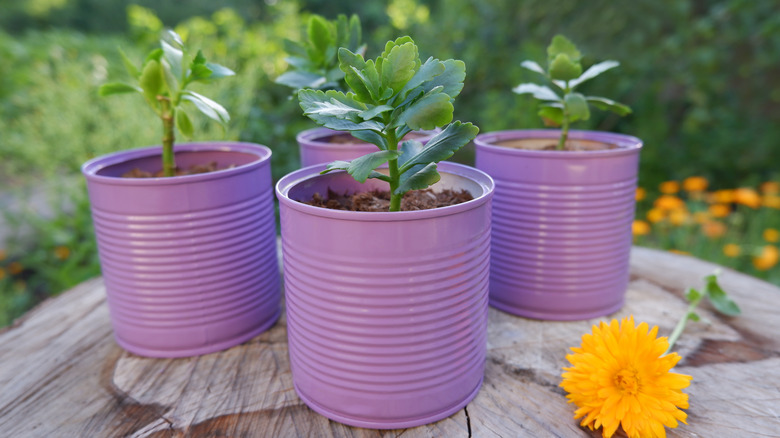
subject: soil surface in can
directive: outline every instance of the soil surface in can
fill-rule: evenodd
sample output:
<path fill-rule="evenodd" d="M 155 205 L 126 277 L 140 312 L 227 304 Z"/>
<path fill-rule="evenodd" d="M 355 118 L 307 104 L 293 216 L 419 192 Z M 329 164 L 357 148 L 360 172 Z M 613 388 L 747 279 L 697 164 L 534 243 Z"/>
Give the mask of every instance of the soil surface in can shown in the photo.
<path fill-rule="evenodd" d="M 231 165 L 223 168 L 219 168 L 216 162 L 210 162 L 208 163 L 191 166 L 185 169 L 177 168 L 175 170 L 175 176 L 193 175 L 197 174 L 208 173 L 235 167 L 235 165 Z M 164 177 L 163 170 L 152 172 L 138 168 L 135 168 L 121 175 L 124 178 L 149 178 Z"/>
<path fill-rule="evenodd" d="M 541 139 L 532 138 L 528 139 L 514 139 L 495 142 L 498 146 L 516 149 L 533 150 L 557 150 L 557 140 L 549 139 Z M 617 149 L 618 145 L 588 140 L 579 140 L 569 139 L 564 146 L 564 151 L 583 151 L 606 150 Z"/>
<path fill-rule="evenodd" d="M 327 197 L 323 198 L 321 194 L 315 193 L 310 200 L 298 201 L 306 204 L 327 209 L 354 211 L 379 212 L 389 212 L 390 192 L 377 190 L 352 194 L 340 194 L 328 189 Z M 426 189 L 407 192 L 402 199 L 401 206 L 401 211 L 425 210 L 455 205 L 472 200 L 473 196 L 467 191 L 462 189 L 458 191 L 447 189 L 437 192 L 430 189 Z"/>

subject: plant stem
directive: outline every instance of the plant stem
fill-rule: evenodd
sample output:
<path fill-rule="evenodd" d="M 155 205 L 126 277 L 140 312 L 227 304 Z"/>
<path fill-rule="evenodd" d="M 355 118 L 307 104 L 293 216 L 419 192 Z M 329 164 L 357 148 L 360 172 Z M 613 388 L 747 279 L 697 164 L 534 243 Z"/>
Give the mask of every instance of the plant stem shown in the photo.
<path fill-rule="evenodd" d="M 701 296 L 700 298 L 690 302 L 685 314 L 683 316 L 678 322 L 668 339 L 669 345 L 667 349 L 664 353 L 664 355 L 670 353 L 674 345 L 681 335 L 688 321 L 701 300 Z"/>
<path fill-rule="evenodd" d="M 174 158 L 173 147 L 175 138 L 174 135 L 174 117 L 171 108 L 171 103 L 169 99 L 163 96 L 157 96 L 161 103 L 162 111 L 160 116 L 163 122 L 162 152 L 163 174 L 166 177 L 174 176 L 176 167 Z"/>
<path fill-rule="evenodd" d="M 397 158 L 389 161 L 388 164 L 389 171 L 391 200 L 390 201 L 389 211 L 400 211 L 400 207 L 403 194 L 399 195 L 395 194 L 395 191 L 398 187 L 400 183 L 400 178 L 398 162 Z M 396 137 L 394 130 L 390 130 L 386 137 L 388 146 L 388 150 L 398 150 L 398 140 Z"/>
<path fill-rule="evenodd" d="M 570 123 L 570 119 L 569 110 L 565 97 L 569 94 L 571 90 L 569 87 L 567 81 L 566 86 L 564 93 L 564 98 L 562 102 L 563 106 L 563 115 L 562 120 L 561 135 L 556 150 L 563 150 L 566 142 L 568 138 Z"/>

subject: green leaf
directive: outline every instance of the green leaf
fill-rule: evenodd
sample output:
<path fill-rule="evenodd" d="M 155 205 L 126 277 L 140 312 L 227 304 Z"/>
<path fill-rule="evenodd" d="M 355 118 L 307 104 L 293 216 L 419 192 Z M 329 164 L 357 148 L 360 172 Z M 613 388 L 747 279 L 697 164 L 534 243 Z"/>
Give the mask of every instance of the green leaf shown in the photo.
<path fill-rule="evenodd" d="M 692 303 L 700 301 L 702 297 L 702 295 L 698 290 L 691 288 L 690 288 L 686 291 L 685 296 L 686 300 L 690 303 Z"/>
<path fill-rule="evenodd" d="M 354 14 L 350 17 L 349 24 L 349 42 L 347 46 L 350 50 L 354 51 L 358 51 L 362 40 L 362 29 L 360 19 L 358 15 Z"/>
<path fill-rule="evenodd" d="M 689 311 L 686 315 L 686 318 L 695 322 L 699 321 L 702 319 L 701 318 L 697 313 L 693 311 Z"/>
<path fill-rule="evenodd" d="M 577 78 L 570 81 L 569 86 L 573 88 L 586 81 L 595 77 L 608 70 L 619 66 L 619 63 L 616 61 L 609 60 L 593 65 L 581 75 Z"/>
<path fill-rule="evenodd" d="M 193 126 L 191 121 L 189 117 L 185 111 L 178 109 L 175 116 L 176 125 L 183 136 L 189 139 L 193 137 Z"/>
<path fill-rule="evenodd" d="M 108 83 L 100 86 L 97 93 L 101 96 L 106 96 L 116 94 L 121 94 L 134 92 L 138 92 L 143 93 L 142 89 L 138 87 L 123 83 Z"/>
<path fill-rule="evenodd" d="M 325 174 L 335 170 L 342 170 L 346 171 L 349 168 L 350 162 L 346 161 L 339 160 L 331 162 L 327 165 L 325 170 L 321 171 L 320 174 Z"/>
<path fill-rule="evenodd" d="M 201 50 L 199 49 L 196 55 L 193 59 L 191 63 L 191 66 L 200 65 L 204 65 L 207 61 Z"/>
<path fill-rule="evenodd" d="M 206 80 L 210 77 L 212 73 L 211 69 L 204 64 L 193 64 L 190 69 L 190 73 L 189 76 L 191 80 L 196 81 L 202 80 Z"/>
<path fill-rule="evenodd" d="M 200 94 L 190 91 L 185 91 L 182 95 L 182 99 L 192 102 L 201 113 L 225 126 L 229 122 L 230 118 L 226 109 L 216 102 Z"/>
<path fill-rule="evenodd" d="M 168 91 L 168 96 L 175 96 L 179 88 L 179 82 L 178 78 L 173 71 L 171 65 L 167 59 L 161 59 L 160 64 L 162 68 L 164 83 L 165 86 Z"/>
<path fill-rule="evenodd" d="M 558 126 L 562 125 L 563 121 L 563 110 L 561 107 L 557 106 L 544 105 L 539 109 L 538 114 L 544 121 L 545 125 L 550 126 Z"/>
<path fill-rule="evenodd" d="M 393 40 L 387 42 L 383 51 L 379 58 L 387 58 L 390 53 L 394 47 L 400 46 L 407 43 L 413 43 L 412 37 L 408 36 L 402 36 L 393 41 Z"/>
<path fill-rule="evenodd" d="M 566 55 L 571 61 L 578 62 L 582 56 L 580 52 L 572 42 L 562 35 L 555 35 L 547 49 L 548 56 L 548 60 L 554 60 L 558 55 L 562 54 Z"/>
<path fill-rule="evenodd" d="M 512 89 L 513 92 L 517 94 L 532 94 L 534 98 L 546 101 L 562 101 L 563 99 L 556 94 L 553 90 L 546 86 L 543 86 L 531 83 L 523 83 Z"/>
<path fill-rule="evenodd" d="M 441 177 L 437 170 L 437 166 L 436 163 L 427 163 L 429 164 L 414 169 L 403 176 L 399 185 L 393 193 L 397 195 L 401 195 L 411 190 L 417 190 L 424 189 L 439 181 Z"/>
<path fill-rule="evenodd" d="M 219 64 L 213 63 L 207 63 L 205 64 L 212 72 L 208 79 L 218 79 L 235 75 L 234 71 L 226 67 Z"/>
<path fill-rule="evenodd" d="M 445 160 L 451 156 L 459 149 L 475 138 L 480 129 L 470 123 L 463 123 L 457 121 L 452 123 L 432 138 L 419 153 L 405 161 L 403 165 L 399 167 L 399 172 L 404 173 L 414 166 L 420 164 L 424 165 Z"/>
<path fill-rule="evenodd" d="M 420 69 L 416 71 L 413 77 L 407 82 L 402 90 L 398 94 L 396 100 L 406 98 L 409 92 L 425 83 L 432 81 L 435 77 L 440 75 L 445 72 L 446 69 L 445 64 L 438 60 L 430 57 L 425 63 L 421 65 Z M 422 90 L 426 92 L 430 90 Z"/>
<path fill-rule="evenodd" d="M 710 275 L 705 278 L 705 285 L 704 292 L 707 296 L 717 311 L 728 316 L 734 316 L 739 315 L 741 311 L 737 304 L 731 299 L 718 283 L 716 275 Z"/>
<path fill-rule="evenodd" d="M 406 84 L 415 74 L 416 61 L 418 60 L 417 48 L 413 42 L 408 42 L 403 44 L 392 47 L 388 55 L 384 57 L 380 73 L 381 77 L 381 83 L 383 87 L 392 89 L 396 93 L 402 90 Z"/>
<path fill-rule="evenodd" d="M 371 94 L 368 88 L 364 82 L 364 79 L 360 77 L 360 73 L 364 70 L 366 63 L 362 56 L 354 53 L 343 47 L 338 50 L 339 67 L 345 74 L 345 80 L 347 84 L 354 93 L 359 101 L 364 102 L 371 102 Z"/>
<path fill-rule="evenodd" d="M 402 166 L 411 159 L 419 154 L 423 150 L 424 146 L 421 141 L 413 140 L 407 140 L 402 142 L 399 149 L 403 152 L 399 157 L 398 162 L 399 166 Z"/>
<path fill-rule="evenodd" d="M 348 131 L 371 130 L 379 132 L 383 131 L 384 125 L 375 121 L 360 121 L 358 114 L 367 109 L 366 105 L 341 92 L 333 90 L 326 91 L 305 89 L 298 92 L 298 97 L 300 105 L 306 115 L 317 123 L 330 129 Z M 329 112 L 332 108 L 335 114 Z M 348 109 L 352 106 L 354 111 Z"/>
<path fill-rule="evenodd" d="M 458 96 L 463 88 L 463 82 L 466 76 L 465 63 L 459 60 L 448 59 L 443 62 L 445 69 L 443 73 L 433 78 L 425 88 L 426 92 L 429 91 L 438 86 L 442 86 L 443 90 L 442 91 L 453 99 Z"/>
<path fill-rule="evenodd" d="M 155 107 L 160 103 L 157 100 L 157 96 L 162 94 L 163 90 L 163 73 L 159 62 L 153 59 L 147 62 L 141 74 L 139 81 L 141 87 L 144 95 L 151 105 Z"/>
<path fill-rule="evenodd" d="M 307 56 L 306 48 L 298 42 L 285 38 L 283 41 L 283 47 L 285 52 L 293 56 L 301 58 L 306 58 Z"/>
<path fill-rule="evenodd" d="M 521 63 L 521 67 L 523 67 L 527 69 L 538 73 L 546 76 L 546 72 L 544 70 L 539 64 L 535 62 L 530 60 L 526 60 Z"/>
<path fill-rule="evenodd" d="M 385 105 L 378 105 L 360 113 L 359 116 L 364 120 L 369 120 L 374 118 L 383 113 L 394 110 L 393 106 Z"/>
<path fill-rule="evenodd" d="M 379 90 L 381 86 L 378 78 L 378 74 L 375 68 L 373 61 L 369 60 L 365 65 L 362 71 L 358 71 L 355 67 L 352 67 L 351 74 L 346 74 L 347 80 L 348 83 L 353 90 L 358 89 L 361 93 L 360 100 L 366 103 L 376 102 L 380 100 Z M 363 90 L 367 91 L 369 95 L 365 96 Z M 355 83 L 355 80 L 360 81 L 360 84 Z M 355 86 L 352 85 L 354 82 Z"/>
<path fill-rule="evenodd" d="M 149 62 L 153 60 L 157 61 L 159 62 L 163 55 L 163 51 L 161 48 L 157 48 L 149 53 L 146 58 L 144 62 L 144 66 Z"/>
<path fill-rule="evenodd" d="M 582 120 L 587 120 L 590 116 L 590 112 L 587 101 L 583 95 L 579 93 L 571 93 L 566 95 L 564 100 L 565 104 L 565 114 L 567 111 L 571 122 Z"/>
<path fill-rule="evenodd" d="M 183 70 L 182 64 L 183 60 L 183 52 L 181 49 L 177 48 L 163 40 L 160 42 L 164 55 L 164 59 L 166 60 L 169 67 L 175 78 L 178 80 L 183 78 L 182 74 Z"/>
<path fill-rule="evenodd" d="M 351 131 L 352 136 L 358 139 L 375 145 L 382 150 L 387 150 L 388 148 L 387 143 L 385 138 L 376 131 L 368 130 L 364 130 L 360 131 Z"/>
<path fill-rule="evenodd" d="M 301 89 L 306 88 L 319 89 L 326 82 L 326 78 L 318 74 L 307 72 L 306 71 L 293 70 L 284 73 L 276 78 L 275 82 L 295 89 Z"/>
<path fill-rule="evenodd" d="M 449 123 L 453 117 L 454 107 L 449 96 L 440 92 L 424 96 L 419 100 L 413 103 L 404 111 L 399 116 L 395 125 L 407 124 L 412 130 L 431 130 Z"/>
<path fill-rule="evenodd" d="M 560 53 L 554 58 L 550 64 L 549 69 L 550 78 L 554 80 L 570 81 L 579 77 L 582 73 L 582 67 L 578 62 L 574 62 L 569 56 L 563 53 Z"/>
<path fill-rule="evenodd" d="M 620 116 L 624 116 L 631 113 L 631 108 L 626 105 L 616 102 L 612 100 L 600 97 L 592 96 L 587 96 L 586 99 L 588 102 L 597 108 L 613 112 Z"/>
<path fill-rule="evenodd" d="M 130 76 L 137 79 L 140 75 L 140 71 L 137 69 L 133 63 L 121 48 L 118 49 L 123 63 L 126 70 Z"/>
<path fill-rule="evenodd" d="M 182 49 L 184 45 L 183 41 L 179 35 L 175 31 L 171 29 L 167 29 L 163 34 L 163 38 L 167 39 L 173 43 L 173 45 L 174 45 Z"/>
<path fill-rule="evenodd" d="M 402 153 L 398 151 L 388 150 L 383 150 L 371 153 L 370 153 L 356 159 L 351 162 L 347 171 L 352 175 L 354 179 L 362 183 L 366 181 L 366 180 L 377 167 L 391 160 L 396 159 Z"/>
<path fill-rule="evenodd" d="M 318 15 L 311 15 L 308 25 L 308 35 L 311 45 L 319 51 L 324 59 L 324 54 L 329 46 L 333 46 L 334 44 L 330 23 L 324 18 Z"/>

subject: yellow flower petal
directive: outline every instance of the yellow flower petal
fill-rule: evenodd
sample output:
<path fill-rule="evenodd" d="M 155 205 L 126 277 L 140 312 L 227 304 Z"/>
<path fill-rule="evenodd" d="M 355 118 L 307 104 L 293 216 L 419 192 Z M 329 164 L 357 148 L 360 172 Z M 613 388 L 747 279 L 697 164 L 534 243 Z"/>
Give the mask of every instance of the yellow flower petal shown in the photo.
<path fill-rule="evenodd" d="M 689 192 L 700 192 L 705 190 L 708 186 L 708 182 L 706 178 L 698 176 L 687 177 L 683 182 L 683 189 Z"/>
<path fill-rule="evenodd" d="M 659 184 L 659 189 L 661 193 L 668 194 L 674 194 L 679 192 L 680 188 L 680 183 L 676 181 L 667 181 Z"/>

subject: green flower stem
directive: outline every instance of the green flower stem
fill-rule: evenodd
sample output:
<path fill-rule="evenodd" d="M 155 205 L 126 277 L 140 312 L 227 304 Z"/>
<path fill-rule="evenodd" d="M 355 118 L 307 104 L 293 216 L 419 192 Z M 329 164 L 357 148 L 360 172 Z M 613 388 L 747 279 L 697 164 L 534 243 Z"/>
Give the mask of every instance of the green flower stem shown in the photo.
<path fill-rule="evenodd" d="M 171 108 L 171 103 L 169 99 L 163 96 L 158 96 L 158 100 L 160 101 L 162 110 L 160 116 L 163 122 L 162 154 L 163 170 L 163 175 L 167 177 L 174 176 L 176 167 L 174 158 L 173 147 L 175 138 L 174 133 L 174 115 Z"/>
<path fill-rule="evenodd" d="M 560 138 L 557 146 L 557 150 L 563 150 L 568 137 L 570 121 L 569 123 L 569 117 L 564 109 L 564 114 Z"/>
<path fill-rule="evenodd" d="M 390 191 L 391 197 L 389 211 L 400 211 L 401 202 L 403 195 L 396 194 L 395 191 L 398 187 L 400 183 L 400 176 L 398 162 L 397 158 L 391 160 L 388 162 Z M 398 151 L 398 140 L 396 137 L 394 130 L 390 130 L 386 137 L 388 146 L 388 150 Z"/>
<path fill-rule="evenodd" d="M 703 295 L 695 299 L 690 302 L 686 312 L 683 317 L 679 320 L 672 333 L 668 339 L 669 345 L 667 349 L 664 354 L 667 354 L 672 351 L 672 348 L 683 332 L 686 325 L 689 319 L 691 319 L 691 315 L 695 315 L 695 309 L 699 304 L 703 297 Z"/>

